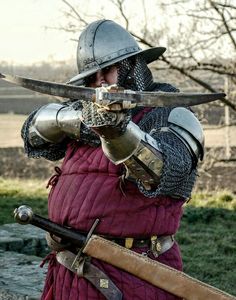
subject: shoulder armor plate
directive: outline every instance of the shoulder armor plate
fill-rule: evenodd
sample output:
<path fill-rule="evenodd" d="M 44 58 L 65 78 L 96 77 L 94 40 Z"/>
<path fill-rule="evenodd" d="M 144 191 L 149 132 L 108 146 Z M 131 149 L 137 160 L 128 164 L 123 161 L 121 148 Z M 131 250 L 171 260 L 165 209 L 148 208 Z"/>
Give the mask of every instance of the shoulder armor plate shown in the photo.
<path fill-rule="evenodd" d="M 188 145 L 196 156 L 198 160 L 198 158 L 203 159 L 204 151 L 204 136 L 201 124 L 194 114 L 189 110 L 183 107 L 178 107 L 173 109 L 170 113 L 168 118 L 168 122 L 171 123 L 169 127 L 172 132 L 174 133 Z"/>

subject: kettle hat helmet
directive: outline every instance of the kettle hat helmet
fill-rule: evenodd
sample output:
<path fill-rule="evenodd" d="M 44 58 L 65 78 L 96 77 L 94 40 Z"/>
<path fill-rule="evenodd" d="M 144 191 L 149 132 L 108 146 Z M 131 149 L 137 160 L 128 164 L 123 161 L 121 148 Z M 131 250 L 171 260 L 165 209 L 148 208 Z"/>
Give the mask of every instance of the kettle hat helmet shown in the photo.
<path fill-rule="evenodd" d="M 109 20 L 98 20 L 88 25 L 82 32 L 79 39 L 77 50 L 77 62 L 79 74 L 73 77 L 68 83 L 70 84 L 83 85 L 83 79 L 106 67 L 110 66 L 122 60 L 135 55 L 140 54 L 143 56 L 147 64 L 148 64 L 154 61 L 165 52 L 166 48 L 162 47 L 156 47 L 142 50 L 132 35 L 121 26 L 113 21 Z"/>

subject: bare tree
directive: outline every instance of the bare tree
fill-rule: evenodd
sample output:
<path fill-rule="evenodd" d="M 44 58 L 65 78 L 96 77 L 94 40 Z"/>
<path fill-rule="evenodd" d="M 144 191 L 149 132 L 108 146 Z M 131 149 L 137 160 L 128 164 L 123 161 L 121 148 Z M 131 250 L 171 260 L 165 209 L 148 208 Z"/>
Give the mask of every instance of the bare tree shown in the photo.
<path fill-rule="evenodd" d="M 167 53 L 161 58 L 168 68 L 177 71 L 193 81 L 193 82 L 207 90 L 214 92 L 220 87 L 207 82 L 202 71 L 206 71 L 214 76 L 215 73 L 220 80 L 224 82 L 223 76 L 228 76 L 236 85 L 236 65 L 235 61 L 236 53 L 236 28 L 235 24 L 236 14 L 236 6 L 232 5 L 233 1 L 223 0 L 217 2 L 212 0 L 188 1 L 184 0 L 180 1 L 168 0 L 159 2 L 165 15 L 171 7 L 171 17 L 179 20 L 177 24 L 177 29 L 174 33 L 174 36 L 170 34 L 170 41 Z M 151 40 L 136 35 L 136 38 L 141 42 L 149 46 L 154 46 Z M 236 107 L 235 102 L 231 99 L 229 100 L 223 100 L 223 103 L 229 106 L 235 111 Z"/>
<path fill-rule="evenodd" d="M 234 0 L 200 0 L 196 1 L 188 0 L 163 0 L 149 1 L 141 0 L 141 8 L 138 15 L 139 21 L 138 27 L 133 13 L 129 6 L 130 2 L 127 0 L 107 0 L 117 12 L 115 16 L 131 33 L 144 47 L 154 47 L 158 45 L 167 44 L 168 51 L 160 58 L 162 64 L 157 66 L 152 65 L 153 70 L 171 70 L 176 74 L 180 74 L 204 90 L 214 92 L 223 86 L 225 75 L 233 82 L 236 90 L 236 25 L 236 7 Z M 82 1 L 77 1 L 75 5 L 71 3 L 72 0 L 62 0 L 65 5 L 65 14 L 67 17 L 68 23 L 59 28 L 78 35 L 78 31 L 92 20 L 100 18 L 106 17 L 106 12 L 102 9 L 94 15 L 91 13 L 85 13 L 82 8 Z M 226 99 L 221 101 L 236 111 L 236 102 L 232 99 Z M 165 16 L 164 21 L 157 28 L 153 18 L 157 19 L 160 15 Z M 155 12 L 154 16 L 150 17 L 151 11 L 145 7 L 152 2 L 153 11 Z M 217 78 L 217 82 L 209 82 L 209 73 L 212 78 Z M 204 76 L 207 71 L 208 77 Z"/>

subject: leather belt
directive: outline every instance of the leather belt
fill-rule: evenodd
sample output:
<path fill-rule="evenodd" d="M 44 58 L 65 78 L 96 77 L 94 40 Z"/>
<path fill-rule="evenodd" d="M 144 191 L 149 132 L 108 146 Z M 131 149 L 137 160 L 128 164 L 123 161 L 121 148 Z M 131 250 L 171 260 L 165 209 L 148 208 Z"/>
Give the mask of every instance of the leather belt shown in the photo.
<path fill-rule="evenodd" d="M 113 300 L 122 300 L 122 293 L 115 285 L 107 275 L 94 265 L 90 263 L 88 257 L 80 257 L 80 260 L 74 264 L 74 259 L 75 261 L 76 256 L 75 254 L 67 250 L 56 253 L 56 258 L 58 262 L 71 271 L 75 273 L 80 277 L 84 277 L 86 279 L 102 293 L 106 299 Z"/>
<path fill-rule="evenodd" d="M 150 238 L 146 239 L 126 238 L 112 238 L 104 236 L 103 237 L 112 241 L 120 245 L 129 249 L 134 248 L 136 248 L 149 247 L 151 252 L 153 252 L 154 256 L 156 257 L 170 249 L 173 246 L 174 242 L 174 236 L 172 235 L 167 235 L 165 236 L 151 236 Z"/>

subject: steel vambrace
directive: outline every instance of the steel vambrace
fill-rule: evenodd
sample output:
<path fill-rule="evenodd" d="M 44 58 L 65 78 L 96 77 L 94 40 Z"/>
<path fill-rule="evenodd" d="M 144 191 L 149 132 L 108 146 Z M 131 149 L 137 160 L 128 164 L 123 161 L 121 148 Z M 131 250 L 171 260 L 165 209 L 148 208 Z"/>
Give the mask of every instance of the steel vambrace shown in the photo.
<path fill-rule="evenodd" d="M 127 171 L 125 176 L 129 179 L 140 180 L 146 189 L 149 190 L 153 187 L 158 185 L 163 164 L 162 155 L 160 151 L 157 143 L 155 139 L 148 134 L 144 132 L 133 122 L 129 122 L 126 131 L 121 135 L 114 138 L 110 138 L 108 139 L 102 136 L 100 137 L 104 154 L 115 164 L 124 163 Z"/>
<path fill-rule="evenodd" d="M 72 107 L 60 104 L 53 103 L 44 106 L 40 108 L 34 117 L 31 123 L 29 130 L 29 141 L 32 146 L 39 146 L 39 141 L 44 141 L 50 143 L 58 143 L 62 141 L 66 136 L 68 136 L 74 139 L 79 140 L 80 135 L 81 119 L 82 115 L 81 111 L 72 109 Z"/>

